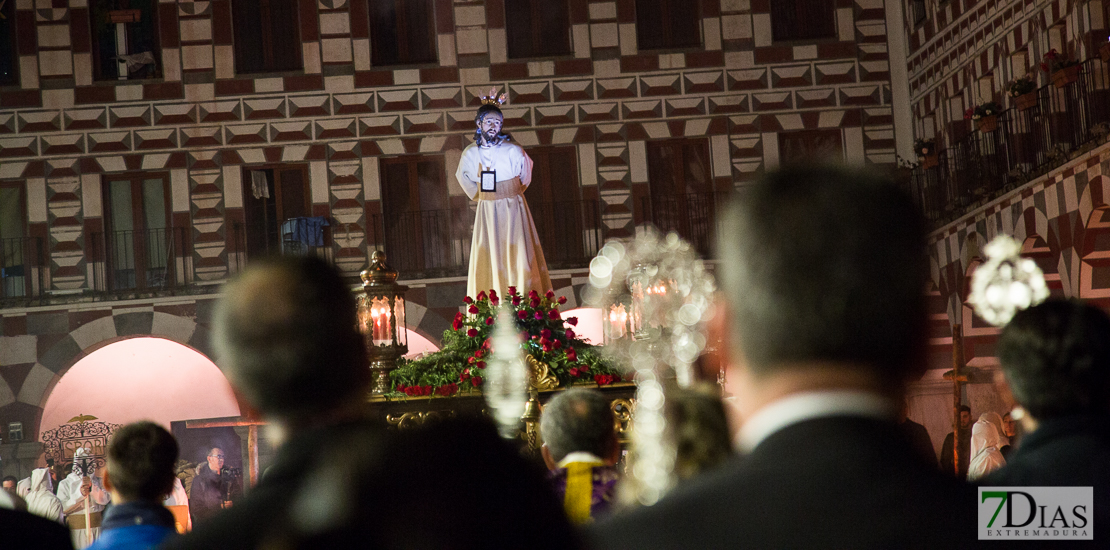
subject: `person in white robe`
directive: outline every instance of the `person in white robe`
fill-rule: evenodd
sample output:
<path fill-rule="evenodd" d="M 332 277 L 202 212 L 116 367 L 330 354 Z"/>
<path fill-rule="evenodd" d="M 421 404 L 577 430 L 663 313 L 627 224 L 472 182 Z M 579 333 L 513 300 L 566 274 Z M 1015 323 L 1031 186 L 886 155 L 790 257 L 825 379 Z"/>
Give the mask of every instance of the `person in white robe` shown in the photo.
<path fill-rule="evenodd" d="M 502 132 L 503 116 L 498 106 L 504 95 L 498 100 L 492 92 L 490 98 L 484 98 L 476 116 L 475 142 L 463 150 L 456 176 L 467 196 L 478 203 L 476 212 L 468 272 L 467 295 L 473 297 L 493 289 L 501 296 L 508 296 L 508 286 L 516 287 L 521 294 L 527 295 L 529 290 L 535 290 L 541 295 L 552 288 L 538 234 L 524 193 L 531 181 L 533 162 L 520 146 L 511 141 L 511 136 Z"/>
<path fill-rule="evenodd" d="M 60 499 L 54 495 L 51 475 L 48 469 L 40 468 L 32 471 L 29 493 L 23 498 L 27 503 L 27 512 L 64 524 L 63 505 Z"/>
<path fill-rule="evenodd" d="M 974 481 L 1005 465 L 1005 460 L 999 450 L 1001 446 L 1001 438 L 999 430 L 991 420 L 990 421 L 985 413 L 972 427 L 971 456 L 968 472 L 968 481 Z"/>
<path fill-rule="evenodd" d="M 93 520 L 95 527 L 74 529 L 71 522 L 71 533 L 74 547 L 79 550 L 88 546 L 100 535 L 99 516 L 110 500 L 110 494 L 103 486 L 102 478 L 96 473 L 96 462 L 84 448 L 79 448 L 74 456 L 74 464 L 72 472 L 59 483 L 57 495 L 62 502 L 67 519 L 79 516 L 78 521 L 83 525 L 85 514 L 85 494 L 89 497 L 88 513 L 98 515 Z"/>

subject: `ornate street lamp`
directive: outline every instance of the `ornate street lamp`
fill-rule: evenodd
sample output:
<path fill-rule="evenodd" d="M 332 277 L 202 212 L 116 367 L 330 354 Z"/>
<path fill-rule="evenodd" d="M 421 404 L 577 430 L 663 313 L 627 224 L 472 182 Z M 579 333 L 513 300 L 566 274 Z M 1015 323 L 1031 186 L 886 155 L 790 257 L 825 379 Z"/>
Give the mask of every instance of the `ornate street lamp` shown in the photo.
<path fill-rule="evenodd" d="M 390 387 L 389 372 L 396 367 L 396 360 L 408 352 L 405 327 L 405 309 L 404 294 L 408 287 L 396 283 L 398 272 L 387 265 L 385 252 L 374 251 L 370 266 L 361 272 L 363 288 L 358 298 L 358 316 L 360 329 L 366 340 L 371 370 L 374 377 L 372 393 L 378 395 L 388 392 Z"/>

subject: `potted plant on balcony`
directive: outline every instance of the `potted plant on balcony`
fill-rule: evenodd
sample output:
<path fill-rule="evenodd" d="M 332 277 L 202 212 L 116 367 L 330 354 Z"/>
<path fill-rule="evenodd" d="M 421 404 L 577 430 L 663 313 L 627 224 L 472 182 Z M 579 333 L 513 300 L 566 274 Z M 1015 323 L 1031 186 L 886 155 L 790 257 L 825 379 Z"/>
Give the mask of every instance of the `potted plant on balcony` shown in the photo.
<path fill-rule="evenodd" d="M 927 140 L 918 138 L 914 144 L 914 148 L 918 156 L 921 160 L 923 169 L 931 168 L 938 165 L 938 155 L 933 138 Z"/>
<path fill-rule="evenodd" d="M 1031 75 L 1027 75 L 1014 81 L 1008 86 L 1007 92 L 1010 97 L 1014 98 L 1014 105 L 1021 111 L 1025 111 L 1037 105 L 1036 83 Z"/>
<path fill-rule="evenodd" d="M 997 129 L 998 123 L 998 115 L 1002 110 L 1002 106 L 995 102 L 990 101 L 968 109 L 965 113 L 965 119 L 972 120 L 976 122 L 980 132 L 991 132 Z"/>
<path fill-rule="evenodd" d="M 1076 82 L 1081 69 L 1079 62 L 1070 58 L 1064 56 L 1052 48 L 1045 54 L 1042 62 L 1039 67 L 1051 76 L 1054 85 L 1058 88 L 1062 88 L 1067 85 Z"/>

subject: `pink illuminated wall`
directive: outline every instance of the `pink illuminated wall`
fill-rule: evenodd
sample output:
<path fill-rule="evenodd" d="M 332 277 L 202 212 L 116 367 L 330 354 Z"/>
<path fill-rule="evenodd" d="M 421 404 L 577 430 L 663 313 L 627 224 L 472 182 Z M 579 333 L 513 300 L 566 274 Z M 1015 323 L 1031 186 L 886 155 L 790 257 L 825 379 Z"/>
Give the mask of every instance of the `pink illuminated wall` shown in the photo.
<path fill-rule="evenodd" d="M 583 307 L 562 312 L 561 315 L 564 320 L 570 317 L 578 317 L 578 324 L 572 328 L 578 337 L 595 345 L 603 345 L 603 330 L 601 309 L 597 308 L 593 308 Z M 565 324 L 566 328 L 571 326 Z"/>
<path fill-rule="evenodd" d="M 55 428 L 75 416 L 84 414 L 96 416 L 102 421 L 121 424 L 146 419 L 154 421 L 169 429 L 171 421 L 232 416 L 238 416 L 240 412 L 230 386 L 218 367 L 204 355 L 186 346 L 165 339 L 147 337 L 129 339 L 108 345 L 90 354 L 76 363 L 59 381 L 47 399 L 39 432 Z"/>
<path fill-rule="evenodd" d="M 439 351 L 439 348 L 429 340 L 418 333 L 405 328 L 407 339 L 408 353 L 404 356 L 411 359 L 415 358 L 425 353 Z"/>

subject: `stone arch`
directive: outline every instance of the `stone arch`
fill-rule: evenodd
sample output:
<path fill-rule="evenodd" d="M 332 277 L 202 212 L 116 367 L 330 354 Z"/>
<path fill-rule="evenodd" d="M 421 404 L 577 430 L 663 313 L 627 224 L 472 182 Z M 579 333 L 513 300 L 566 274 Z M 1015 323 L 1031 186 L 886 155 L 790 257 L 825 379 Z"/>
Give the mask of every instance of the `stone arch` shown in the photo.
<path fill-rule="evenodd" d="M 190 347 L 211 359 L 212 355 L 209 345 L 208 330 L 191 319 L 155 311 L 121 313 L 103 317 L 89 322 L 75 329 L 48 349 L 30 371 L 16 400 L 42 409 L 52 389 L 66 372 L 83 357 L 101 347 L 127 338 L 145 336 L 163 338 Z"/>
<path fill-rule="evenodd" d="M 405 323 L 407 329 L 427 339 L 438 347 L 442 347 L 442 333 L 450 327 L 450 322 L 434 311 L 417 302 L 406 300 L 405 305 L 405 312 L 406 316 Z"/>

